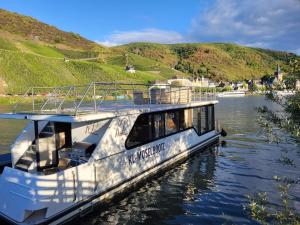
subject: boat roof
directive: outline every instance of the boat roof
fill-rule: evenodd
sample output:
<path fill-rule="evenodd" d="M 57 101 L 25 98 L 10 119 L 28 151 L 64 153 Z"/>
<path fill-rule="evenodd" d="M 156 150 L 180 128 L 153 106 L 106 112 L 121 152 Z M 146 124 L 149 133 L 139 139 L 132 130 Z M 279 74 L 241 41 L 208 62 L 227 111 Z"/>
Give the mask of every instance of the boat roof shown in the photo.
<path fill-rule="evenodd" d="M 36 112 L 5 113 L 0 114 L 0 119 L 6 119 L 29 120 L 40 121 L 44 120 L 58 122 L 68 122 L 72 123 L 79 122 L 101 120 L 108 119 L 120 116 L 132 114 L 139 114 L 149 112 L 156 112 L 169 110 L 183 108 L 187 108 L 218 103 L 218 100 L 208 100 L 206 101 L 196 101 L 184 104 L 154 104 L 132 105 L 121 105 L 123 104 L 115 105 L 108 105 L 99 107 L 95 112 L 93 108 L 86 107 L 82 109 L 81 113 L 77 115 L 73 115 L 67 114 L 67 110 L 63 111 L 66 113 L 59 113 L 50 111 Z"/>

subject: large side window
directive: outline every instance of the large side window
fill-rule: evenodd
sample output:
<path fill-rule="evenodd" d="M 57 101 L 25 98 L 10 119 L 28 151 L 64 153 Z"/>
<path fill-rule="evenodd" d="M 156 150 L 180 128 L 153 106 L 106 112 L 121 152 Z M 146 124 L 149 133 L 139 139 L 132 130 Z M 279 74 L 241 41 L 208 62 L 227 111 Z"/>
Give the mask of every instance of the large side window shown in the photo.
<path fill-rule="evenodd" d="M 192 120 L 192 124 L 195 129 L 199 135 L 200 133 L 201 128 L 200 125 L 200 108 L 193 108 L 192 111 L 193 111 L 192 116 L 193 116 Z"/>
<path fill-rule="evenodd" d="M 180 130 L 184 130 L 190 128 L 192 128 L 193 124 L 192 126 L 192 109 L 183 109 L 179 111 L 180 115 L 180 120 L 179 118 L 180 124 Z"/>
<path fill-rule="evenodd" d="M 215 106 L 212 105 L 208 106 L 208 114 L 207 112 L 208 116 L 208 129 L 209 131 L 214 130 L 214 107 Z"/>
<path fill-rule="evenodd" d="M 129 148 L 146 143 L 151 141 L 152 139 L 152 137 L 151 114 L 141 114 L 137 119 L 127 139 L 126 143 L 126 147 Z"/>
<path fill-rule="evenodd" d="M 194 127 L 198 135 L 201 135 L 209 131 L 214 130 L 214 108 L 213 104 L 208 106 L 204 106 L 186 109 L 181 109 L 163 112 L 159 112 L 144 114 L 140 115 L 137 119 L 126 141 L 126 148 L 131 148 L 145 144 L 155 140 L 177 132 L 182 131 Z"/>
<path fill-rule="evenodd" d="M 200 122 L 201 126 L 200 124 L 201 128 L 201 134 L 203 134 L 207 132 L 207 106 L 204 106 L 200 107 L 200 117 L 201 117 Z"/>
<path fill-rule="evenodd" d="M 174 133 L 178 131 L 179 131 L 179 111 L 173 111 L 171 112 L 166 112 L 165 117 L 165 129 L 166 135 Z"/>
<path fill-rule="evenodd" d="M 154 114 L 153 117 L 153 138 L 156 139 L 162 137 L 164 137 L 165 133 L 164 118 L 164 114 L 162 113 L 158 113 L 160 114 Z"/>

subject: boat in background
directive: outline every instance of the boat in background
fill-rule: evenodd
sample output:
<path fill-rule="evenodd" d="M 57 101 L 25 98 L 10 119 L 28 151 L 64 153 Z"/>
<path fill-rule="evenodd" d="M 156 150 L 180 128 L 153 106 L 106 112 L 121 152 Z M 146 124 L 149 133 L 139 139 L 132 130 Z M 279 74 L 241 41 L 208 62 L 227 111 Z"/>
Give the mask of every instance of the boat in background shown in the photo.
<path fill-rule="evenodd" d="M 245 91 L 229 91 L 227 92 L 223 92 L 217 93 L 217 97 L 242 97 L 246 95 Z"/>
<path fill-rule="evenodd" d="M 272 92 L 274 96 L 281 97 L 290 96 L 295 95 L 296 92 L 294 91 L 289 91 L 286 90 L 282 91 L 274 91 Z"/>

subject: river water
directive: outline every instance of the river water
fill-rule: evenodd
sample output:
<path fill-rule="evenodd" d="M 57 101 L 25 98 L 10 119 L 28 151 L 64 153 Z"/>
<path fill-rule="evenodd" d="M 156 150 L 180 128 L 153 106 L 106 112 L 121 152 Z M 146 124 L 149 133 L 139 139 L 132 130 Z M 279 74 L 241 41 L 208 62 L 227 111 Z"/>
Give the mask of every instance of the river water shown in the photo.
<path fill-rule="evenodd" d="M 182 164 L 158 177 L 149 181 L 139 188 L 133 191 L 104 209 L 100 208 L 87 216 L 76 221 L 77 224 L 259 224 L 248 216 L 243 207 L 248 201 L 246 195 L 251 195 L 258 192 L 267 192 L 269 202 L 275 207 L 280 207 L 280 199 L 278 189 L 278 183 L 272 178 L 276 176 L 286 176 L 295 180 L 300 179 L 300 147 L 286 133 L 280 133 L 285 140 L 281 144 L 269 143 L 264 132 L 257 123 L 255 107 L 267 104 L 271 107 L 276 107 L 266 102 L 262 96 L 250 96 L 238 98 L 222 98 L 216 108 L 216 116 L 228 134 L 222 145 L 210 149 L 189 159 Z M 0 152 L 6 152 L 10 143 L 24 125 L 24 122 L 0 120 Z M 290 207 L 296 211 L 300 212 L 300 183 L 290 186 L 291 202 Z M 292 163 L 284 163 L 283 157 L 288 157 Z M 7 111 L 6 107 L 2 106 L 1 111 Z"/>

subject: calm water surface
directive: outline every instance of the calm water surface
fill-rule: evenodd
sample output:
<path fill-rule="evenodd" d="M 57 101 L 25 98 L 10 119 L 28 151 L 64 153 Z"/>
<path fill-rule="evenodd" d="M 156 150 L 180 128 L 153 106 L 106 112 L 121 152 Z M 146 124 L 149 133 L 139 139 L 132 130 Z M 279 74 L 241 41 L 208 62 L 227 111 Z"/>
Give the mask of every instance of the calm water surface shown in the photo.
<path fill-rule="evenodd" d="M 282 144 L 268 143 L 263 132 L 256 122 L 256 113 L 254 107 L 266 104 L 263 97 L 252 96 L 237 98 L 222 98 L 216 108 L 217 117 L 228 134 L 225 140 L 227 144 L 209 150 L 202 154 L 198 154 L 163 175 L 148 182 L 119 201 L 104 209 L 96 209 L 94 213 L 75 222 L 79 224 L 258 224 L 249 218 L 243 209 L 243 205 L 247 203 L 246 195 L 264 191 L 268 193 L 270 202 L 277 207 L 279 203 L 278 185 L 273 179 L 273 175 L 287 176 L 293 179 L 300 179 L 300 147 L 286 135 L 287 143 Z M 25 124 L 24 122 L 0 120 L 0 152 L 6 152 L 10 143 L 16 135 Z M 300 213 L 300 183 L 289 189 L 292 197 L 291 207 Z M 293 160 L 293 165 L 285 165 L 279 160 L 284 154 Z M 0 111 L 6 111 L 6 107 L 1 107 Z"/>

